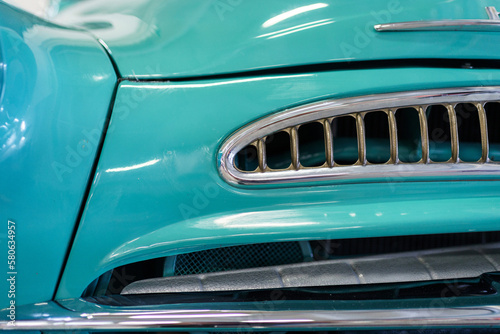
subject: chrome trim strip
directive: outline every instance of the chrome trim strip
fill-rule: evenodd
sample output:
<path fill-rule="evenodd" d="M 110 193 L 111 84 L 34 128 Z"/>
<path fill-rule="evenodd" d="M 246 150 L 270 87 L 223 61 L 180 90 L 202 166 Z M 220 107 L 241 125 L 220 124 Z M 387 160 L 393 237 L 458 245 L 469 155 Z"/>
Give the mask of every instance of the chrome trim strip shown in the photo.
<path fill-rule="evenodd" d="M 380 32 L 397 31 L 489 31 L 493 32 L 500 31 L 500 21 L 499 12 L 493 7 L 489 6 L 485 7 L 489 20 L 477 19 L 446 20 L 426 21 L 411 21 L 373 25 L 375 30 Z"/>
<path fill-rule="evenodd" d="M 415 328 L 424 326 L 449 328 L 461 326 L 472 327 L 500 327 L 500 305 L 451 308 L 426 308 L 374 310 L 289 310 L 285 311 L 275 310 L 239 310 L 221 309 L 162 310 L 157 304 L 156 309 L 142 310 L 135 310 L 128 308 L 109 308 L 103 307 L 101 311 L 87 312 L 83 311 L 73 312 L 72 316 L 67 315 L 68 311 L 62 312 L 65 316 L 53 315 L 43 318 L 39 312 L 39 317 L 31 320 L 16 320 L 14 325 L 8 325 L 8 321 L 0 321 L 0 330 L 38 330 L 42 331 L 55 330 L 136 330 L 225 329 L 238 329 L 242 331 L 257 330 L 316 329 L 357 328 Z"/>
<path fill-rule="evenodd" d="M 391 180 L 400 177 L 447 176 L 500 176 L 500 165 L 489 161 L 482 163 L 429 163 L 428 150 L 429 143 L 425 117 L 425 110 L 421 107 L 431 104 L 454 104 L 463 102 L 474 103 L 500 100 L 500 87 L 470 87 L 447 89 L 440 89 L 382 94 L 323 101 L 302 106 L 283 111 L 261 119 L 241 129 L 228 138 L 219 151 L 218 168 L 222 177 L 231 184 L 237 185 L 270 184 L 308 182 L 322 180 L 372 179 Z M 384 165 L 367 165 L 362 112 L 366 111 L 404 108 L 405 107 L 418 107 L 420 118 L 422 141 L 422 159 L 420 163 L 405 164 L 396 162 Z M 300 169 L 297 132 L 296 127 L 301 124 L 331 117 L 356 113 L 359 151 L 359 160 L 355 166 L 328 167 Z M 239 171 L 233 164 L 236 153 L 255 140 L 287 128 L 291 128 L 291 139 L 292 159 L 294 170 L 288 170 L 256 173 Z M 453 153 L 453 162 L 457 161 L 458 145 Z"/>
<path fill-rule="evenodd" d="M 374 25 L 374 29 L 378 32 L 412 31 L 477 31 L 496 32 L 500 31 L 500 21 L 496 20 L 477 20 L 465 19 L 463 20 L 449 20 L 427 21 L 412 21 L 380 24 Z"/>
<path fill-rule="evenodd" d="M 487 7 L 485 7 L 487 14 L 490 20 L 500 20 L 499 13 L 496 9 L 495 7 L 489 6 Z"/>
<path fill-rule="evenodd" d="M 348 180 L 373 179 L 382 182 L 400 181 L 399 178 L 406 177 L 430 177 L 455 176 L 459 177 L 480 176 L 500 176 L 500 164 L 496 164 L 490 163 L 486 164 L 462 163 L 458 164 L 448 163 L 434 163 L 426 165 L 414 163 L 401 164 L 394 165 L 359 165 L 344 167 L 334 167 L 335 171 L 329 168 L 314 168 L 296 171 L 280 171 L 269 173 L 240 173 L 245 175 L 241 177 L 234 177 L 229 181 L 234 184 L 254 185 L 263 184 L 275 184 L 309 182 L 331 180 Z"/>

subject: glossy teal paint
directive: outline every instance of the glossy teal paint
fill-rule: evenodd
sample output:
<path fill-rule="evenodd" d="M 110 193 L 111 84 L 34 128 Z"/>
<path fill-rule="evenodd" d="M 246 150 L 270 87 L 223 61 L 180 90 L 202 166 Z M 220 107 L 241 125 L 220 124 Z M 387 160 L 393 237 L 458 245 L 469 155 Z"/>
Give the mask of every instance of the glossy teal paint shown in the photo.
<path fill-rule="evenodd" d="M 216 167 L 218 150 L 223 141 L 234 131 L 253 120 L 288 107 L 321 99 L 410 90 L 500 84 L 500 70 L 403 68 L 397 69 L 359 70 L 183 82 L 121 82 L 110 125 L 88 201 L 58 293 L 57 298 L 78 297 L 91 281 L 107 270 L 128 263 L 176 253 L 235 244 L 304 239 L 320 239 L 497 230 L 500 219 L 500 181 L 439 182 L 418 182 L 396 183 L 390 176 L 373 184 L 354 184 L 318 183 L 316 187 L 309 186 L 262 188 L 234 187 L 221 180 Z"/>
<path fill-rule="evenodd" d="M 0 2 L 0 43 L 3 86 L 0 104 L 0 247 L 2 255 L 2 278 L 0 282 L 0 308 L 8 306 L 6 272 L 17 271 L 15 300 L 17 305 L 48 300 L 53 296 L 81 204 L 114 87 L 116 77 L 108 57 L 98 43 L 91 37 L 83 33 L 55 26 Z M 7 220 L 13 220 L 16 225 L 16 269 L 11 271 L 7 267 Z"/>
<path fill-rule="evenodd" d="M 137 0 L 125 2 L 93 0 L 79 3 L 62 11 L 55 21 L 65 24 L 84 27 L 107 43 L 123 75 L 130 77 L 184 77 L 318 63 L 369 60 L 419 58 L 477 58 L 498 59 L 500 52 L 500 34 L 487 32 L 403 32 L 377 33 L 372 26 L 381 23 L 421 20 L 461 19 L 488 19 L 485 6 L 500 8 L 500 0 L 482 0 L 478 1 L 462 0 L 359 0 L 354 6 L 352 1 L 310 0 L 287 1 L 247 0 L 232 1 L 226 0 L 198 1 L 170 0 Z"/>

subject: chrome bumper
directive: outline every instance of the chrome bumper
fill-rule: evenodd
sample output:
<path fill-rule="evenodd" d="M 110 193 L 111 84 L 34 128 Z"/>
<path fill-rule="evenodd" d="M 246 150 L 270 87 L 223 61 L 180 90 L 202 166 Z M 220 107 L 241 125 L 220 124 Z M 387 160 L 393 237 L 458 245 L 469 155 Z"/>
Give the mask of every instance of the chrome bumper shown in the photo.
<path fill-rule="evenodd" d="M 293 305 L 283 301 L 264 303 L 252 306 L 253 310 L 241 309 L 235 306 L 220 309 L 200 308 L 186 309 L 184 304 L 181 310 L 174 305 L 151 306 L 128 308 L 104 306 L 87 302 L 81 299 L 63 301 L 59 304 L 55 302 L 42 303 L 31 307 L 31 318 L 16 320 L 14 326 L 5 321 L 0 322 L 0 330 L 96 330 L 156 330 L 160 331 L 189 330 L 236 330 L 241 331 L 260 330 L 325 329 L 393 329 L 464 327 L 500 327 L 500 305 L 466 307 L 435 307 L 359 310 L 314 310 L 294 309 L 298 304 Z M 439 300 L 432 302 L 439 306 Z"/>

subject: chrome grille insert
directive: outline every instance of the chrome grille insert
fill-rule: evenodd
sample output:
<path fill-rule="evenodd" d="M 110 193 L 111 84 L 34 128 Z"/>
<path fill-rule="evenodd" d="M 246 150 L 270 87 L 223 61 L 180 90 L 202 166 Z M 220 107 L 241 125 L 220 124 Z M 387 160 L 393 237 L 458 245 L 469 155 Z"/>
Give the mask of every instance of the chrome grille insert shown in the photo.
<path fill-rule="evenodd" d="M 500 151 L 499 139 L 500 87 L 472 87 L 393 93 L 324 101 L 293 108 L 256 121 L 234 133 L 224 144 L 219 153 L 219 172 L 229 182 L 235 184 L 267 184 L 323 180 L 381 178 L 390 179 L 414 176 L 500 175 L 500 166 L 494 163 Z M 488 139 L 489 134 L 494 138 L 494 144 L 490 145 Z"/>

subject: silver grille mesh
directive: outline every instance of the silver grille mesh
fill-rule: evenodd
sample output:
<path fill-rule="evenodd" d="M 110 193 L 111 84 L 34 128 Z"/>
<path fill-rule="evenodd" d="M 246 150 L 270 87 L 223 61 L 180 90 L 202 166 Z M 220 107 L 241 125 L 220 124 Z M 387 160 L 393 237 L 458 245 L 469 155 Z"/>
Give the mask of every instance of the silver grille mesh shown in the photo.
<path fill-rule="evenodd" d="M 223 177 L 231 183 L 247 184 L 296 182 L 323 179 L 340 179 L 377 177 L 377 173 L 394 173 L 399 176 L 468 175 L 500 175 L 500 169 L 495 163 L 495 157 L 500 149 L 497 130 L 500 126 L 496 121 L 500 112 L 500 90 L 495 87 L 480 88 L 465 88 L 454 90 L 436 90 L 376 95 L 366 97 L 327 101 L 287 110 L 256 122 L 242 129 L 230 137 L 220 151 L 219 169 Z M 338 137 L 337 129 L 331 125 L 341 119 L 351 119 L 353 127 L 350 147 Z M 269 139 L 285 133 L 290 143 L 282 143 L 280 158 L 275 152 L 269 153 Z M 408 158 L 408 146 L 401 141 L 406 132 L 413 132 L 416 158 Z M 415 113 L 415 121 L 409 125 L 399 121 L 398 116 Z M 350 161 L 341 155 L 350 149 L 354 157 Z M 314 123 L 316 133 L 300 133 L 307 127 L 312 128 Z M 314 143 L 316 151 L 308 152 L 308 143 Z M 491 145 L 489 138 L 493 138 L 496 142 Z M 487 115 L 488 105 L 492 111 Z"/>
<path fill-rule="evenodd" d="M 217 248 L 196 252 L 177 255 L 174 274 L 175 276 L 224 271 L 269 266 L 281 264 L 286 264 L 299 263 L 304 261 L 304 256 L 299 242 L 279 242 L 273 243 L 254 244 Z"/>

